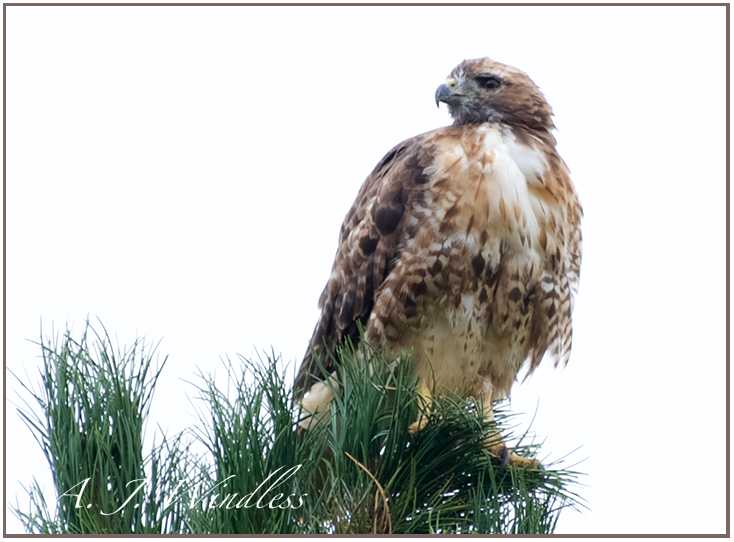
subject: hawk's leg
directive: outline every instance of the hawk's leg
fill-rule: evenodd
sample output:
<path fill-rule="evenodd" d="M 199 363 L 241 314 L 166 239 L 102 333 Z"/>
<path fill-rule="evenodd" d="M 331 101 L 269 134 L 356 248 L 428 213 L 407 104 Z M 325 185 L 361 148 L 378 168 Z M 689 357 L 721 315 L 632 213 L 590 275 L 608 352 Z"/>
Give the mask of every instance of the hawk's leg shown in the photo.
<path fill-rule="evenodd" d="M 529 469 L 542 470 L 543 468 L 541 464 L 538 460 L 525 457 L 509 451 L 500 434 L 495 421 L 494 414 L 492 406 L 493 402 L 493 387 L 488 378 L 482 378 L 477 383 L 475 388 L 478 394 L 482 398 L 483 404 L 483 413 L 486 419 L 491 422 L 492 428 L 485 442 L 485 446 L 490 452 L 501 460 L 503 465 L 514 465 L 522 468 Z"/>
<path fill-rule="evenodd" d="M 333 398 L 335 392 L 339 393 L 340 386 L 335 374 L 331 374 L 327 382 L 318 382 L 314 383 L 307 396 L 301 399 L 299 424 L 302 430 L 306 430 L 326 416 L 330 415 L 331 409 L 330 404 Z"/>
<path fill-rule="evenodd" d="M 409 426 L 408 430 L 410 434 L 414 434 L 423 429 L 426 425 L 428 421 L 428 415 L 432 399 L 432 395 L 430 389 L 421 381 L 419 381 L 417 392 L 420 400 L 418 419 Z"/>

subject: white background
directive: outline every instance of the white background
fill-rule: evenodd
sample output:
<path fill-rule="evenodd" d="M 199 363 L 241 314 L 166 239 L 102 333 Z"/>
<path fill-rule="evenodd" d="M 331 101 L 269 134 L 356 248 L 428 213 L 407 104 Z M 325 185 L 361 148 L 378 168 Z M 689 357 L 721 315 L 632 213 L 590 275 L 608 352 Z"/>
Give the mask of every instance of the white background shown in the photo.
<path fill-rule="evenodd" d="M 463 58 L 489 56 L 528 72 L 555 110 L 559 151 L 569 165 L 585 211 L 581 288 L 574 315 L 575 337 L 572 359 L 564 371 L 545 366 L 513 391 L 512 408 L 527 426 L 537 406 L 534 428 L 552 461 L 580 447 L 566 462 L 587 474 L 580 492 L 592 511 L 562 513 L 558 533 L 722 533 L 725 528 L 725 7 L 7 7 L 7 368 L 36 383 L 39 348 L 29 341 L 71 325 L 79 331 L 88 314 L 129 345 L 137 335 L 161 340 L 160 353 L 169 357 L 150 416 L 171 434 L 197 422 L 189 398 L 197 369 L 222 371 L 220 357 L 274 350 L 293 365 L 299 362 L 317 318 L 316 302 L 330 271 L 341 222 L 366 175 L 391 147 L 405 138 L 451 123 L 445 108 L 435 108 L 433 91 Z M 27 503 L 22 486 L 35 477 L 50 491 L 52 486 L 44 458 L 10 403 L 6 403 L 7 504 Z M 18 383 L 6 373 L 9 402 L 18 403 Z M 20 523 L 8 512 L 8 532 L 21 532 Z"/>

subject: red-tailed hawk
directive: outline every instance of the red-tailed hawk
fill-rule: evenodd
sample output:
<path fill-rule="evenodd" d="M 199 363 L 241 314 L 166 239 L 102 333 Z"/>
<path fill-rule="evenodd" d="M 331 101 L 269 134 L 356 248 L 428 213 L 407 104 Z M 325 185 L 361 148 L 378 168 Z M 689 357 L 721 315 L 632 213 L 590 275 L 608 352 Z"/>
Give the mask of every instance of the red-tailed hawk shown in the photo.
<path fill-rule="evenodd" d="M 483 398 L 489 417 L 492 402 L 507 396 L 521 368 L 527 363 L 529 375 L 545 356 L 557 363 L 567 364 L 571 350 L 573 297 L 578 289 L 581 254 L 581 207 L 567 167 L 556 151 L 551 108 L 531 78 L 519 70 L 486 58 L 462 61 L 436 90 L 435 101 L 446 103 L 455 124 L 407 139 L 389 151 L 366 179 L 341 228 L 339 244 L 332 271 L 319 302 L 321 313 L 295 385 L 305 413 L 327 411 L 332 392 L 317 380 L 326 378 L 312 358 L 317 354 L 331 373 L 327 351 L 333 351 L 346 337 L 358 340 L 358 323 L 364 326 L 367 340 L 392 352 L 412 348 L 421 394 L 452 392 Z M 528 466 L 536 465 L 512 454 L 508 460 Z M 502 443 L 494 451 L 509 458 Z M 426 420 L 423 416 L 411 429 L 420 429 Z"/>

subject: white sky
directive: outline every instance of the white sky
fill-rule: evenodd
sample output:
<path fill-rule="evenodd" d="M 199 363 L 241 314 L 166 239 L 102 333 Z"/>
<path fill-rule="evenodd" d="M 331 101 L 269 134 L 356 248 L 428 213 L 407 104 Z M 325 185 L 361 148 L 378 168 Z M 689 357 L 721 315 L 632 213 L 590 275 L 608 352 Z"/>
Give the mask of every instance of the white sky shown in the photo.
<path fill-rule="evenodd" d="M 559 151 L 569 165 L 584 208 L 584 252 L 571 361 L 564 371 L 545 366 L 513 391 L 512 408 L 526 424 L 539 406 L 533 427 L 553 460 L 581 446 L 569 461 L 588 459 L 576 468 L 588 474 L 581 492 L 592 512 L 562 514 L 558 533 L 723 533 L 725 522 L 725 7 L 7 7 L 7 368 L 35 379 L 39 349 L 28 341 L 70 324 L 79 331 L 87 315 L 99 319 L 127 345 L 140 335 L 162 340 L 159 352 L 169 356 L 150 419 L 173 433 L 196 421 L 189 399 L 196 368 L 221 372 L 220 357 L 273 349 L 292 363 L 299 362 L 317 318 L 316 302 L 330 271 L 342 220 L 367 174 L 388 150 L 403 139 L 449 123 L 448 111 L 434 107 L 434 90 L 463 58 L 489 56 L 528 72 L 555 110 Z M 44 457 L 10 404 L 6 428 L 8 503 L 27 502 L 21 486 L 36 476 L 47 489 L 53 488 Z M 8 400 L 17 402 L 17 383 L 8 378 Z M 19 522 L 8 512 L 8 532 L 22 532 Z"/>

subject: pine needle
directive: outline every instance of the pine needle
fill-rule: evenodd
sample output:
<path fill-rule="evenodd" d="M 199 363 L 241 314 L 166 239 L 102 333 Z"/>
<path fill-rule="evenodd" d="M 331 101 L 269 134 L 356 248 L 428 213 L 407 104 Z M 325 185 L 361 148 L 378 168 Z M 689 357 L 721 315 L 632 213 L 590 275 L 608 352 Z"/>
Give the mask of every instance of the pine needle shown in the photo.
<path fill-rule="evenodd" d="M 407 429 L 418 417 L 420 399 L 409 353 L 392 360 L 368 345 L 346 346 L 335 355 L 335 394 L 329 413 L 304 432 L 299 425 L 300 411 L 282 361 L 273 354 L 256 360 L 224 359 L 228 388 L 220 389 L 211 374 L 201 372 L 191 388 L 199 421 L 187 432 L 170 437 L 156 433 L 158 444 L 146 449 L 142 441 L 155 386 L 165 363 L 153 366 L 153 349 L 137 339 L 130 348 L 115 347 L 103 326 L 100 334 L 88 323 L 79 338 L 71 332 L 39 343 L 43 357 L 40 391 L 27 379 L 18 381 L 26 397 L 18 411 L 46 456 L 52 470 L 57 498 L 55 508 L 49 507 L 35 479 L 28 487 L 29 507 L 14 510 L 30 534 L 487 534 L 553 533 L 563 510 L 585 507 L 577 492 L 579 473 L 558 468 L 559 461 L 547 463 L 545 472 L 502 466 L 487 449 L 487 439 L 495 430 L 476 401 L 459 397 L 433 397 L 426 426 L 414 436 Z M 494 410 L 498 430 L 516 453 L 535 458 L 540 449 L 524 431 L 514 438 L 509 414 L 500 405 Z"/>

